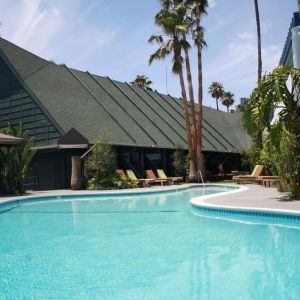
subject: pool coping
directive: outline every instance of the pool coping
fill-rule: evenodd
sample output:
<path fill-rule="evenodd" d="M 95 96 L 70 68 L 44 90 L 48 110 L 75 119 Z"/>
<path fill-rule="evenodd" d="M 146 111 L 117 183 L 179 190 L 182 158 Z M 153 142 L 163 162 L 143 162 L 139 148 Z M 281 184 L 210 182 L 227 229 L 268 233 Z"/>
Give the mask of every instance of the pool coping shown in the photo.
<path fill-rule="evenodd" d="M 127 196 L 147 193 L 154 194 L 185 190 L 194 187 L 201 187 L 204 185 L 192 183 L 194 184 L 186 184 L 173 186 L 163 187 L 142 188 L 98 191 L 92 190 L 73 191 L 69 190 L 63 191 L 50 191 L 45 194 L 37 194 L 25 196 L 14 196 L 0 200 L 0 206 L 11 203 L 16 202 L 19 204 L 26 200 L 51 199 L 57 199 L 61 200 L 81 196 L 86 196 L 125 195 Z M 230 213 L 234 212 L 239 213 L 243 213 L 248 212 L 256 215 L 260 213 L 275 214 L 294 216 L 300 216 L 300 211 L 292 210 L 271 208 L 253 207 L 229 205 L 209 203 L 204 202 L 208 199 L 217 198 L 231 194 L 244 192 L 250 189 L 246 186 L 244 186 L 233 184 L 220 184 L 208 183 L 204 186 L 210 187 L 214 186 L 221 187 L 233 187 L 237 189 L 221 192 L 214 194 L 198 196 L 190 199 L 191 205 L 200 209 L 214 211 L 221 211 Z"/>
<path fill-rule="evenodd" d="M 165 193 L 175 191 L 188 189 L 192 187 L 202 187 L 202 184 L 197 184 L 193 183 L 191 184 L 187 184 L 167 186 L 161 187 L 143 188 L 127 189 L 105 190 L 86 190 L 76 191 L 68 190 L 62 191 L 56 190 L 43 192 L 30 195 L 22 196 L 16 196 L 6 197 L 3 199 L 0 198 L 0 206 L 12 202 L 20 202 L 28 200 L 43 199 L 48 198 L 60 199 L 65 198 L 65 199 L 73 197 L 82 196 L 98 196 L 111 195 L 109 196 L 116 195 L 131 195 L 149 193 L 153 194 L 160 193 Z M 205 184 L 205 186 L 232 186 L 234 185 L 216 184 Z"/>

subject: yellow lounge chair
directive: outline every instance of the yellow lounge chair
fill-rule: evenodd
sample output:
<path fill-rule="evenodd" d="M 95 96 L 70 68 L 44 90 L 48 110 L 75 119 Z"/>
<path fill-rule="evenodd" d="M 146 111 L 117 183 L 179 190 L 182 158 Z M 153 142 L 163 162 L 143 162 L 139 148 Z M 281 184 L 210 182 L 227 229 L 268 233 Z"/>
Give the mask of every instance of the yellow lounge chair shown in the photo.
<path fill-rule="evenodd" d="M 146 174 L 148 178 L 154 180 L 154 183 L 159 183 L 161 185 L 166 184 L 166 185 L 171 183 L 173 181 L 169 179 L 164 179 L 156 177 L 156 176 L 153 171 L 154 170 L 146 170 Z"/>
<path fill-rule="evenodd" d="M 136 183 L 140 186 L 145 187 L 147 186 L 151 186 L 151 183 L 154 183 L 154 180 L 150 179 L 138 179 L 133 171 L 134 170 L 126 170 L 127 176 Z"/>
<path fill-rule="evenodd" d="M 246 175 L 234 176 L 233 179 L 237 181 L 236 182 L 237 184 L 241 184 L 243 182 L 255 182 L 257 181 L 259 176 L 261 176 L 264 170 L 264 166 L 262 165 L 256 165 L 251 175 Z"/>
<path fill-rule="evenodd" d="M 163 170 L 161 169 L 157 169 L 157 171 L 159 178 L 164 179 L 166 179 L 171 180 L 172 184 L 178 183 L 178 184 L 183 182 L 183 177 L 167 177 Z"/>

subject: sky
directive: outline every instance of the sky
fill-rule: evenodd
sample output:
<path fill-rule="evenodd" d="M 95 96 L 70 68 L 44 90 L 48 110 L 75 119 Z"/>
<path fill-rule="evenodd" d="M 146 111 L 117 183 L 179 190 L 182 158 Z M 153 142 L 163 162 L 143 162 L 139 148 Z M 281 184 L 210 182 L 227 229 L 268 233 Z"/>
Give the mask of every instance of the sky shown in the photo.
<path fill-rule="evenodd" d="M 155 62 L 149 67 L 148 63 L 149 56 L 156 50 L 157 46 L 148 44 L 148 38 L 153 34 L 159 33 L 159 29 L 155 25 L 153 19 L 159 8 L 159 0 L 4 0 L 0 0 L 0 36 L 46 59 L 51 60 L 58 64 L 64 63 L 70 67 L 125 82 L 130 82 L 139 74 L 144 74 L 154 82 L 152 88 L 162 93 L 168 93 L 176 97 L 180 97 L 180 87 L 178 77 L 171 72 L 171 59 Z M 235 94 L 235 104 L 239 104 L 240 97 L 248 97 L 256 84 L 257 74 L 257 53 L 256 24 L 253 0 L 210 0 L 210 6 L 207 16 L 203 16 L 203 24 L 207 46 L 203 51 L 203 77 L 204 105 L 215 108 L 215 100 L 211 98 L 207 91 L 212 81 L 220 81 L 224 86 L 225 90 Z M 293 13 L 297 10 L 297 0 L 259 0 L 259 4 L 261 19 L 262 41 L 263 73 L 270 71 L 278 65 Z M 192 74 L 194 79 L 195 94 L 197 94 L 197 63 L 196 52 L 192 48 L 191 53 Z"/>

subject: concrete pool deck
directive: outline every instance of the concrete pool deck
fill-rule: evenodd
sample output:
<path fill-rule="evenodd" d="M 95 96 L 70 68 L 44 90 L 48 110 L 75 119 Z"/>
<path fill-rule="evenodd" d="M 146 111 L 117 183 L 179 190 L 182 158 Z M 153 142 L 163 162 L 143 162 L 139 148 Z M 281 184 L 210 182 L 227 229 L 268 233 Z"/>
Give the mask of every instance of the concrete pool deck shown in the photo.
<path fill-rule="evenodd" d="M 267 210 L 293 211 L 294 212 L 300 213 L 300 201 L 295 200 L 291 199 L 289 193 L 279 193 L 275 187 L 268 188 L 255 184 L 246 184 L 241 186 L 248 188 L 240 192 L 220 195 L 217 194 L 210 197 L 202 200 L 202 203 L 208 205 L 224 207 L 230 207 L 246 209 L 249 208 Z"/>
<path fill-rule="evenodd" d="M 249 208 L 266 210 L 285 211 L 290 211 L 300 214 L 300 201 L 292 200 L 287 193 L 279 193 L 276 188 L 266 188 L 256 184 L 240 185 L 244 187 L 242 191 L 217 194 L 206 197 L 201 200 L 201 203 L 206 206 L 229 207 L 245 209 Z M 65 195 L 77 194 L 114 193 L 118 193 L 123 190 L 99 191 L 83 191 L 61 190 L 52 190 L 50 191 L 30 191 L 24 196 L 42 196 Z M 159 191 L 163 191 L 184 188 L 195 185 L 184 184 L 179 186 L 157 187 L 132 189 L 124 190 L 126 192 L 136 192 Z M 21 200 L 27 198 L 23 196 L 19 197 L 14 196 L 12 197 L 0 197 L 0 203 L 15 199 Z M 222 186 L 232 186 L 232 184 L 222 184 Z M 211 185 L 219 185 L 217 184 L 208 184 Z"/>

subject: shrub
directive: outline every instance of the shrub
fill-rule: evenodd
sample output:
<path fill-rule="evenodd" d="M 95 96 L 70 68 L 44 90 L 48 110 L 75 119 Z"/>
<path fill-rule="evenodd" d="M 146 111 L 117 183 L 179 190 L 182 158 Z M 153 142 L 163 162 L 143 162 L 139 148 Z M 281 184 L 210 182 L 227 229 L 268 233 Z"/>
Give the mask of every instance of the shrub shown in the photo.
<path fill-rule="evenodd" d="M 289 187 L 294 197 L 300 200 L 300 107 L 299 103 L 300 99 L 300 70 L 289 66 L 280 66 L 262 78 L 259 82 L 257 87 L 253 90 L 250 100 L 246 106 L 243 118 L 243 124 L 250 136 L 254 138 L 261 136 L 260 133 L 264 131 L 266 135 L 264 143 L 256 143 L 260 146 L 263 145 L 260 157 L 265 159 L 274 170 Z M 273 113 L 277 107 L 278 113 L 274 121 L 273 117 Z"/>
<path fill-rule="evenodd" d="M 29 173 L 29 166 L 32 159 L 36 152 L 36 150 L 32 150 L 33 144 L 34 146 L 34 141 L 32 137 L 29 137 L 27 133 L 23 131 L 22 126 L 12 127 L 14 126 L 9 125 L 9 127 L 1 130 L 2 133 L 13 136 L 18 137 L 23 139 L 23 143 L 21 145 L 14 147 L 0 147 L 0 159 L 1 163 L 0 168 L 0 179 L 1 193 L 22 195 L 24 193 L 24 189 L 23 184 Z"/>
<path fill-rule="evenodd" d="M 186 172 L 187 168 L 188 170 L 187 166 L 188 160 L 187 162 L 187 157 L 183 148 L 179 145 L 178 145 L 176 150 L 174 154 L 173 167 L 174 167 L 175 175 L 184 177 L 185 178 L 187 173 Z"/>
<path fill-rule="evenodd" d="M 103 189 L 115 187 L 117 179 L 116 170 L 117 163 L 116 160 L 116 154 L 113 150 L 111 145 L 109 144 L 109 140 L 107 136 L 102 136 L 97 142 L 94 146 L 92 150 L 88 159 L 87 163 L 89 174 L 88 189 Z"/>

